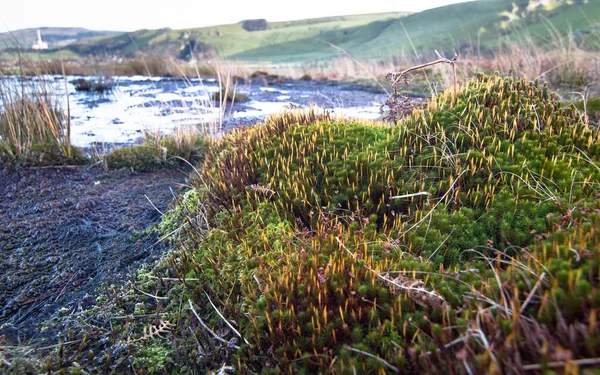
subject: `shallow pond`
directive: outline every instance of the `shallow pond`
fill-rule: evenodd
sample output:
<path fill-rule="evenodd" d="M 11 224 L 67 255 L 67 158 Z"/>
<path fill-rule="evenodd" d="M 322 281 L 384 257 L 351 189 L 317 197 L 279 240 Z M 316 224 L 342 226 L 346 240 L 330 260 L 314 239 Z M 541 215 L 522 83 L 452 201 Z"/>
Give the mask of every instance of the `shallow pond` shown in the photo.
<path fill-rule="evenodd" d="M 237 91 L 249 97 L 249 101 L 220 108 L 212 102 L 212 95 L 220 90 L 218 83 L 215 79 L 180 79 L 137 76 L 129 77 L 113 77 L 116 85 L 111 93 L 103 95 L 76 91 L 71 81 L 83 77 L 68 76 L 66 80 L 69 93 L 69 108 L 71 119 L 71 140 L 74 145 L 85 147 L 98 143 L 114 143 L 125 144 L 132 143 L 141 137 L 144 130 L 170 133 L 179 127 L 192 125 L 218 132 L 225 131 L 237 126 L 251 125 L 268 115 L 281 111 L 286 107 L 322 106 L 336 113 L 341 113 L 348 117 L 375 119 L 380 118 L 380 106 L 386 99 L 387 95 L 367 90 L 356 84 L 325 81 L 289 81 L 269 83 L 263 80 L 237 85 Z M 62 101 L 62 107 L 66 111 L 65 79 L 61 76 L 52 76 L 54 94 Z"/>

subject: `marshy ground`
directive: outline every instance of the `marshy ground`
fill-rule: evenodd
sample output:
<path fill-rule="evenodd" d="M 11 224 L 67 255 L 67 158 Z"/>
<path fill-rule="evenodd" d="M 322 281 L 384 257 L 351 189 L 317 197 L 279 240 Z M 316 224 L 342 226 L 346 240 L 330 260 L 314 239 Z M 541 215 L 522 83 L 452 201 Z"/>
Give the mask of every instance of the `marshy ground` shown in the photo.
<path fill-rule="evenodd" d="M 144 173 L 135 173 L 127 171 L 107 171 L 87 166 L 76 167 L 12 169 L 0 170 L 0 320 L 0 336 L 4 335 L 8 342 L 18 343 L 40 338 L 40 323 L 62 309 L 63 313 L 85 308 L 94 303 L 94 298 L 89 297 L 104 283 L 118 283 L 126 278 L 129 271 L 139 265 L 156 259 L 164 253 L 165 246 L 157 240 L 157 236 L 144 231 L 159 221 L 162 215 L 149 203 L 164 211 L 187 176 L 187 172 L 173 168 Z M 52 335 L 57 332 L 45 332 L 44 336 Z"/>

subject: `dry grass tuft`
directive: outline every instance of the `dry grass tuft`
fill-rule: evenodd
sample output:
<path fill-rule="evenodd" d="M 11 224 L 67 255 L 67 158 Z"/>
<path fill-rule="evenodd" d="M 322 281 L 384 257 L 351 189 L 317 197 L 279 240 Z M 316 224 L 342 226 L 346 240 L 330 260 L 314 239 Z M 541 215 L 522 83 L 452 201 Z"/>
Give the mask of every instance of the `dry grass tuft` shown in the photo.
<path fill-rule="evenodd" d="M 49 81 L 41 76 L 30 78 L 0 76 L 0 101 L 4 104 L 0 116 L 0 152 L 8 155 L 13 159 L 30 151 L 37 146 L 44 146 L 52 149 L 68 158 L 72 156 L 72 150 L 70 145 L 69 134 L 70 121 L 57 100 L 53 89 Z"/>

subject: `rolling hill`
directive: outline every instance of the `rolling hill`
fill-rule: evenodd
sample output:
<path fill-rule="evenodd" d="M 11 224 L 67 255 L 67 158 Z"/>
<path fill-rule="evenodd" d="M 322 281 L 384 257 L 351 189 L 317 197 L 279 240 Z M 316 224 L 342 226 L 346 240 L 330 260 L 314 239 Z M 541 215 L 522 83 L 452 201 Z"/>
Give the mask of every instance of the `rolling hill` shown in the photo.
<path fill-rule="evenodd" d="M 339 52 L 329 44 L 334 44 L 355 56 L 365 58 L 374 58 L 413 53 L 413 48 L 418 51 L 431 51 L 436 50 L 448 52 L 472 49 L 489 50 L 507 41 L 518 41 L 529 37 L 538 45 L 547 45 L 557 41 L 555 39 L 571 34 L 577 37 L 577 42 L 586 44 L 592 48 L 598 49 L 600 39 L 596 22 L 600 15 L 600 1 L 591 1 L 582 4 L 554 3 L 540 3 L 539 7 L 521 10 L 510 0 L 489 0 L 455 4 L 429 10 L 399 18 L 377 21 L 369 24 L 341 30 L 332 30 L 321 33 L 317 38 L 305 38 L 275 45 L 269 45 L 226 56 L 230 58 L 248 60 L 265 60 L 273 62 L 285 62 L 310 59 L 321 59 L 335 56 Z"/>
<path fill-rule="evenodd" d="M 93 38 L 70 45 L 67 49 L 80 54 L 114 54 L 126 56 L 131 56 L 140 53 L 167 54 L 182 58 L 189 58 L 193 54 L 207 56 L 215 55 L 221 57 L 227 58 L 250 51 L 266 47 L 274 47 L 307 39 L 311 40 L 317 38 L 322 34 L 336 30 L 343 32 L 350 29 L 367 25 L 373 22 L 402 17 L 409 13 L 385 13 L 331 17 L 285 22 L 265 22 L 266 30 L 247 31 L 243 26 L 249 22 L 245 21 L 233 24 L 190 29 L 172 30 L 168 29 L 156 30 L 140 30 L 111 37 Z"/>
<path fill-rule="evenodd" d="M 600 19 L 600 0 L 480 0 L 450 5 L 412 14 L 399 12 L 320 18 L 286 22 L 268 22 L 264 20 L 247 20 L 234 24 L 179 30 L 163 29 L 138 31 L 114 34 L 73 29 L 63 30 L 63 34 L 42 32 L 50 43 L 54 34 L 57 46 L 77 38 L 77 40 L 53 52 L 73 56 L 89 56 L 132 57 L 142 55 L 167 55 L 186 60 L 194 58 L 202 59 L 214 57 L 252 62 L 285 63 L 332 59 L 340 53 L 336 46 L 359 58 L 379 58 L 408 54 L 441 51 L 451 55 L 453 51 L 477 50 L 484 53 L 508 41 L 528 40 L 539 46 L 557 44 L 568 38 L 591 49 L 600 49 L 600 28 L 595 20 Z M 30 40 L 35 33 L 34 29 L 15 32 L 15 36 Z M 7 37 L 0 33 L 0 43 Z"/>

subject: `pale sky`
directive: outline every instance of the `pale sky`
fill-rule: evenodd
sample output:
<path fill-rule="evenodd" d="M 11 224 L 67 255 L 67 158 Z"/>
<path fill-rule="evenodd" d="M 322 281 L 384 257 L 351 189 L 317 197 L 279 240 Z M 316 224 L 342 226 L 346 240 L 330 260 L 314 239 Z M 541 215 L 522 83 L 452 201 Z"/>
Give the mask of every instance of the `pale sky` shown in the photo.
<path fill-rule="evenodd" d="M 398 11 L 409 11 L 414 12 L 462 1 L 460 0 L 306 0 L 285 1 L 253 0 L 199 0 L 191 1 L 179 0 L 147 1 L 133 0 L 5 0 L 0 8 L 0 32 L 47 26 L 60 27 L 81 27 L 93 30 L 106 30 L 131 31 L 144 28 L 153 29 L 167 27 L 177 29 L 235 23 L 245 19 L 265 18 L 269 21 L 283 21 L 339 15 L 344 15 Z"/>

